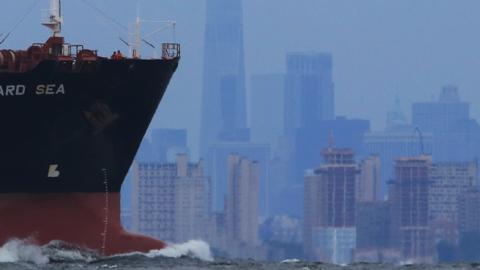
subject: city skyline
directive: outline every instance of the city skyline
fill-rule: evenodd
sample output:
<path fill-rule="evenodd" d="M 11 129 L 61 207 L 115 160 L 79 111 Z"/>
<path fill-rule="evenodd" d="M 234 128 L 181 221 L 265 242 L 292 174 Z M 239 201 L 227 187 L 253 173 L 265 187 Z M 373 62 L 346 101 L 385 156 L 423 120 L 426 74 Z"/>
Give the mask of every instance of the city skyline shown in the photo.
<path fill-rule="evenodd" d="M 416 101 L 430 101 L 442 85 L 457 84 L 465 100 L 473 100 L 478 97 L 477 90 L 480 80 L 475 74 L 480 68 L 480 57 L 477 52 L 480 45 L 480 40 L 473 35 L 480 20 L 473 11 L 480 8 L 480 3 L 468 0 L 453 5 L 448 1 L 390 1 L 386 3 L 378 0 L 366 1 L 323 1 L 301 0 L 295 2 L 266 0 L 261 2 L 244 0 L 244 20 L 247 98 L 250 94 L 250 79 L 253 74 L 285 73 L 285 55 L 290 51 L 331 52 L 335 60 L 334 80 L 336 84 L 336 114 L 354 118 L 372 119 L 372 130 L 384 130 L 386 114 L 397 94 L 409 119 L 409 106 Z M 205 1 L 180 0 L 166 0 L 160 5 L 154 0 L 140 0 L 141 17 L 152 19 L 177 19 L 177 38 L 183 45 L 183 59 L 178 73 L 164 99 L 153 124 L 157 128 L 187 128 L 193 157 L 198 157 L 198 145 L 200 130 L 200 112 L 203 58 L 203 46 L 205 18 Z M 123 31 L 79 1 L 70 1 L 63 6 L 66 17 L 64 31 L 71 42 L 89 41 L 87 45 L 98 48 L 105 54 L 111 54 L 112 49 L 126 48 L 117 38 Z M 42 41 L 47 34 L 47 30 L 39 27 L 39 15 L 33 11 L 6 42 L 3 46 L 22 48 L 36 41 Z M 136 14 L 136 3 L 105 0 L 95 4 L 125 26 L 134 21 Z M 2 18 L 0 32 L 6 33 L 32 4 L 30 0 L 5 1 L 5 8 L 12 11 L 12 16 Z M 367 96 L 375 96 L 379 102 L 368 108 L 355 107 L 355 101 L 368 102 Z M 472 107 L 472 118 L 480 119 L 480 108 Z M 167 114 L 176 114 L 176 121 L 170 121 L 160 116 Z M 38 28 L 28 36 L 21 36 L 16 33 Z M 78 31 L 84 27 L 94 30 L 88 32 Z M 38 1 L 37 7 L 47 6 L 42 1 Z M 185 109 L 178 109 L 180 103 Z"/>
<path fill-rule="evenodd" d="M 450 191 L 449 186 L 467 193 L 479 187 L 473 184 L 479 173 L 471 168 L 468 175 L 465 166 L 454 162 L 471 162 L 470 167 L 475 168 L 480 149 L 480 129 L 476 120 L 470 117 L 470 102 L 464 102 L 458 86 L 450 83 L 443 84 L 435 97 L 428 101 L 415 100 L 408 111 L 403 109 L 399 93 L 392 98 L 393 104 L 384 114 L 386 118 L 384 131 L 372 131 L 372 117 L 344 117 L 337 112 L 338 99 L 334 74 L 337 61 L 330 51 L 292 50 L 284 55 L 286 71 L 282 73 L 256 74 L 246 79 L 243 9 L 240 0 L 229 2 L 208 0 L 206 12 L 201 117 L 200 157 L 205 159 L 206 173 L 212 180 L 209 188 L 210 208 L 209 221 L 212 229 L 201 237 L 210 240 L 213 248 L 226 252 L 230 257 L 249 258 L 271 258 L 283 255 L 270 255 L 276 246 L 266 240 L 265 234 L 274 234 L 275 229 L 271 227 L 260 233 L 260 226 L 266 222 L 261 219 L 271 220 L 283 215 L 303 222 L 302 238 L 304 259 L 341 264 L 346 264 L 359 260 L 382 262 L 397 262 L 401 260 L 429 263 L 445 259 L 440 250 L 443 244 L 454 250 L 464 250 L 464 238 L 472 231 L 459 230 L 469 215 L 460 215 L 460 192 Z M 457 222 L 446 222 L 438 218 L 442 214 L 462 218 Z M 356 106 L 377 107 L 376 96 L 370 96 L 372 105 L 357 101 Z M 299 243 L 288 239 L 280 250 L 291 255 L 287 247 Z M 452 162 L 451 168 L 434 162 Z M 247 98 L 247 80 L 252 84 Z M 376 225 L 367 219 L 375 220 L 380 224 Z M 273 113 L 265 113 L 271 108 Z M 320 152 L 324 159 L 320 162 Z"/>

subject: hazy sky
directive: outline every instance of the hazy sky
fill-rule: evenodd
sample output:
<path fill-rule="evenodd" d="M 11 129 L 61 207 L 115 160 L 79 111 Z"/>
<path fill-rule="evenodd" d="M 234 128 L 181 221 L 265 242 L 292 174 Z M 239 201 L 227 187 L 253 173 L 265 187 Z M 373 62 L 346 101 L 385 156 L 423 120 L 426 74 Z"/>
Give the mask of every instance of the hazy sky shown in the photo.
<path fill-rule="evenodd" d="M 334 78 L 336 85 L 336 115 L 372 119 L 373 130 L 383 129 L 387 109 L 392 107 L 394 96 L 398 93 L 405 112 L 409 114 L 411 102 L 431 100 L 444 84 L 458 84 L 462 98 L 471 102 L 473 117 L 480 118 L 480 109 L 476 102 L 480 97 L 480 9 L 480 1 L 474 0 L 344 0 L 244 0 L 244 25 L 247 77 L 247 85 L 252 74 L 285 72 L 285 53 L 295 51 L 308 51 L 331 52 L 334 58 Z M 200 120 L 200 105 L 202 77 L 204 23 L 205 19 L 205 0 L 140 0 L 139 4 L 142 16 L 149 19 L 175 19 L 177 23 L 177 38 L 182 43 L 183 55 L 180 67 L 172 82 L 155 120 L 154 127 L 188 128 L 191 143 L 196 144 Z M 63 32 L 71 43 L 83 43 L 108 55 L 115 49 L 125 47 L 118 40 L 119 33 L 126 38 L 127 34 L 97 14 L 80 0 L 64 0 L 65 27 Z M 36 0 L 39 5 L 1 48 L 22 48 L 33 42 L 44 41 L 49 31 L 39 25 L 40 15 L 39 9 L 48 7 L 48 0 Z M 115 0 L 88 0 L 125 25 L 134 20 L 137 8 L 137 1 Z M 2 0 L 3 15 L 0 19 L 0 32 L 7 32 L 25 13 L 33 0 Z"/>

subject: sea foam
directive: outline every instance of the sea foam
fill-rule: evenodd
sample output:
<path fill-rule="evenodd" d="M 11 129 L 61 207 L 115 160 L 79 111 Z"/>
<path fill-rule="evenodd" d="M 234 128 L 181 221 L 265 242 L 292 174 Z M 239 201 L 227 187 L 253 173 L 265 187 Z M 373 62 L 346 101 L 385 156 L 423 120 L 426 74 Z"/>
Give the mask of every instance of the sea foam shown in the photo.
<path fill-rule="evenodd" d="M 102 258 L 91 251 L 79 249 L 68 245 L 60 241 L 53 241 L 46 245 L 42 246 L 35 245 L 29 240 L 12 239 L 5 244 L 0 248 L 0 263 L 9 263 L 22 262 L 38 264 L 46 264 L 50 262 L 92 262 Z M 111 256 L 112 258 L 140 254 L 148 258 L 166 257 L 171 258 L 179 258 L 185 256 L 210 262 L 214 260 L 209 246 L 206 242 L 198 240 L 191 240 L 187 242 L 179 244 L 169 244 L 166 248 L 159 250 L 153 250 L 147 253 L 141 253 L 137 252 L 128 254 L 122 254 Z"/>
<path fill-rule="evenodd" d="M 26 262 L 38 264 L 46 264 L 49 262 L 49 258 L 43 252 L 41 247 L 31 244 L 26 240 L 12 239 L 3 245 L 0 249 L 0 263 L 17 262 Z"/>
<path fill-rule="evenodd" d="M 153 250 L 145 254 L 148 257 L 152 258 L 162 256 L 164 257 L 179 258 L 183 256 L 187 256 L 205 261 L 213 261 L 213 257 L 211 252 L 210 247 L 206 242 L 199 240 L 191 240 L 187 242 L 179 244 L 169 244 L 166 248 L 159 250 Z"/>

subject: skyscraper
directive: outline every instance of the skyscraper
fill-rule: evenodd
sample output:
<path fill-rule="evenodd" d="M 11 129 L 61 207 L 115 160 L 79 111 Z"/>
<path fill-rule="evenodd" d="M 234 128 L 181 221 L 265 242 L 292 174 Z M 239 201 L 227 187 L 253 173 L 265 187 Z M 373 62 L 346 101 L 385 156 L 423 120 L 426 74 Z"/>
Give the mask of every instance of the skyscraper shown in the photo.
<path fill-rule="evenodd" d="M 480 191 L 477 189 L 472 189 L 467 192 L 463 193 L 459 200 L 458 211 L 459 209 L 458 215 L 459 221 L 458 228 L 460 234 L 475 233 L 480 233 Z"/>
<path fill-rule="evenodd" d="M 204 68 L 202 102 L 201 133 L 200 144 L 200 157 L 206 158 L 209 147 L 220 140 L 227 141 L 248 140 L 249 136 L 246 126 L 246 101 L 245 78 L 243 32 L 243 13 L 241 0 L 207 0 L 207 9 L 204 50 Z"/>
<path fill-rule="evenodd" d="M 328 53 L 319 53 L 299 52 L 287 54 L 286 60 L 287 70 L 285 77 L 284 100 L 284 130 L 281 144 L 282 148 L 276 158 L 277 165 L 287 165 L 281 168 L 285 175 L 281 182 L 285 184 L 277 197 L 287 197 L 292 199 L 282 205 L 277 205 L 277 209 L 281 206 L 283 213 L 300 218 L 302 214 L 304 177 L 304 171 L 320 164 L 320 157 L 318 150 L 324 148 L 326 140 L 320 139 L 319 132 L 327 138 L 330 130 L 318 128 L 325 121 L 334 121 L 334 86 L 332 73 L 333 67 L 332 55 Z"/>
<path fill-rule="evenodd" d="M 269 143 L 272 149 L 278 146 L 279 138 L 283 135 L 284 127 L 284 111 L 285 101 L 284 96 L 285 78 L 285 74 L 264 74 L 252 76 L 251 81 L 250 104 L 250 118 L 251 138 L 254 143 Z"/>
<path fill-rule="evenodd" d="M 478 166 L 476 161 L 468 162 L 455 163 L 451 162 L 433 163 L 431 174 L 431 183 L 429 193 L 429 215 L 431 221 L 440 221 L 457 223 L 458 217 L 458 213 L 457 209 L 459 197 L 464 195 L 467 191 L 473 189 L 477 184 Z"/>
<path fill-rule="evenodd" d="M 371 155 L 361 161 L 360 170 L 361 170 L 357 186 L 357 201 L 364 202 L 374 202 L 380 200 L 381 168 L 381 164 L 380 159 L 378 155 Z"/>
<path fill-rule="evenodd" d="M 252 155 L 242 152 L 238 152 L 260 162 L 261 176 L 260 180 L 261 186 L 261 214 L 264 216 L 271 216 L 277 214 L 285 214 L 285 209 L 280 205 L 284 200 L 280 193 L 285 187 L 286 177 L 285 172 L 287 167 L 281 155 L 284 129 L 284 98 L 285 74 L 259 74 L 251 76 L 251 87 L 249 103 L 249 113 L 251 137 L 251 141 L 256 145 L 264 145 L 269 147 L 269 151 L 270 156 L 262 157 Z M 252 143 L 251 147 L 255 146 Z M 216 163 L 220 166 L 223 165 Z"/>
<path fill-rule="evenodd" d="M 342 264 L 351 262 L 356 239 L 355 220 L 355 191 L 357 178 L 359 171 L 354 159 L 354 152 L 350 149 L 337 149 L 330 147 L 323 151 L 324 161 L 321 166 L 314 171 L 306 174 L 305 179 L 304 224 L 304 242 L 307 258 Z"/>
<path fill-rule="evenodd" d="M 330 120 L 334 119 L 334 86 L 332 74 L 333 64 L 332 55 L 325 53 L 291 53 L 287 55 L 287 68 L 285 94 L 285 131 L 287 136 L 291 135 L 293 136 L 297 128 L 313 125 L 323 120 Z"/>
<path fill-rule="evenodd" d="M 470 115 L 470 108 L 468 103 L 460 101 L 460 97 L 456 86 L 448 85 L 442 88 L 438 101 L 434 102 L 417 102 L 412 105 L 412 122 L 414 126 L 418 126 L 425 132 L 445 132 L 452 131 L 458 121 L 469 119 Z"/>
<path fill-rule="evenodd" d="M 174 162 L 176 158 L 177 154 L 190 154 L 187 146 L 187 130 L 183 129 L 153 129 L 150 133 L 151 143 L 153 152 L 157 155 L 156 162 L 162 162 L 160 163 L 170 162 Z"/>
<path fill-rule="evenodd" d="M 427 262 L 432 260 L 432 253 L 431 244 L 429 236 L 429 224 L 428 220 L 429 204 L 428 195 L 430 182 L 431 162 L 431 157 L 427 156 L 421 156 L 419 157 L 405 157 L 396 159 L 395 168 L 395 180 L 393 183 L 391 197 L 395 220 L 393 221 L 396 228 L 396 245 L 405 260 L 412 260 L 415 262 Z"/>
<path fill-rule="evenodd" d="M 433 163 L 431 173 L 431 184 L 429 188 L 429 217 L 430 227 L 434 237 L 434 242 L 447 241 L 452 244 L 456 244 L 458 240 L 458 208 L 459 198 L 463 196 L 477 184 L 478 166 L 476 161 L 471 162 L 451 162 Z"/>
<path fill-rule="evenodd" d="M 414 126 L 418 127 L 424 132 L 431 132 L 433 135 L 433 160 L 436 162 L 467 162 L 477 158 L 480 154 L 480 127 L 476 120 L 470 118 L 470 104 L 466 102 L 462 102 L 456 86 L 446 85 L 442 90 L 437 101 L 431 102 L 422 102 L 414 103 L 412 107 L 412 122 Z"/>

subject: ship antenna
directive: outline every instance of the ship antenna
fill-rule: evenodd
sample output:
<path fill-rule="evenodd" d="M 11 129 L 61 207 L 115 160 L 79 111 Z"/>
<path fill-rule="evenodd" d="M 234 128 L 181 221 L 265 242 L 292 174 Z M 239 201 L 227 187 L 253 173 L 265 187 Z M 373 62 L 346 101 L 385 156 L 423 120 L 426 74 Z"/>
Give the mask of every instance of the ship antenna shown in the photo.
<path fill-rule="evenodd" d="M 141 44 L 142 40 L 141 33 L 141 25 L 142 21 L 140 17 L 140 6 L 138 1 L 137 3 L 137 12 L 136 21 L 133 27 L 133 31 L 132 35 L 133 41 L 132 43 L 131 54 L 133 58 L 139 58 L 141 54 Z"/>
<path fill-rule="evenodd" d="M 59 25 L 60 33 L 62 29 L 62 27 L 63 18 L 62 15 L 62 4 L 61 0 L 58 0 L 58 10 L 59 18 L 61 18 L 62 20 Z"/>
<path fill-rule="evenodd" d="M 57 37 L 61 36 L 61 34 L 63 19 L 61 12 L 61 0 L 51 0 L 50 7 L 50 9 L 45 11 L 45 12 L 43 16 L 44 18 L 42 24 L 47 27 L 51 29 L 53 32 L 53 37 Z"/>

